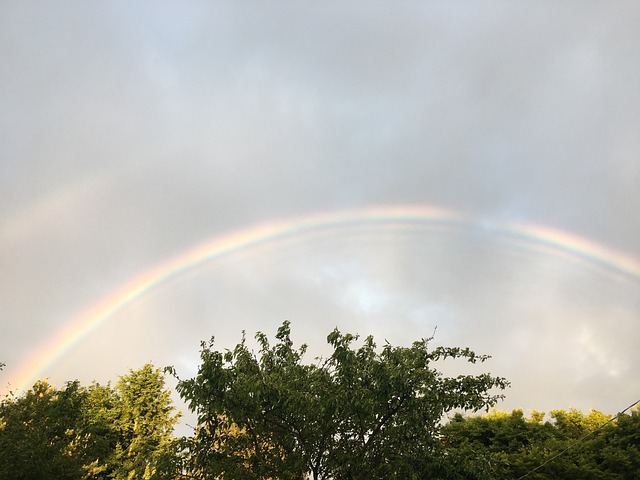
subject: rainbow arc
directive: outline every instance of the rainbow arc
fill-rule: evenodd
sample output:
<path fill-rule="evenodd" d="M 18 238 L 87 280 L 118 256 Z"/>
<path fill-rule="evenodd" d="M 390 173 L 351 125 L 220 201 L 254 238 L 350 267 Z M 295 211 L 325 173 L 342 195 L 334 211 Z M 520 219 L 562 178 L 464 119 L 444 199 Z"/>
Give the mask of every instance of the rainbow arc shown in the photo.
<path fill-rule="evenodd" d="M 396 207 L 379 207 L 328 213 L 321 213 L 270 222 L 218 236 L 183 252 L 139 274 L 74 317 L 38 350 L 37 354 L 27 360 L 15 372 L 9 382 L 12 389 L 20 391 L 26 388 L 69 349 L 97 327 L 133 302 L 167 282 L 199 266 L 228 255 L 264 244 L 328 229 L 345 228 L 363 225 L 370 225 L 382 228 L 399 225 L 425 225 L 440 224 L 452 227 L 486 228 L 486 225 L 454 211 L 436 207 L 420 206 L 400 206 Z M 534 224 L 507 223 L 490 225 L 492 234 L 546 247 L 584 260 L 640 280 L 640 262 L 632 257 L 566 232 Z"/>

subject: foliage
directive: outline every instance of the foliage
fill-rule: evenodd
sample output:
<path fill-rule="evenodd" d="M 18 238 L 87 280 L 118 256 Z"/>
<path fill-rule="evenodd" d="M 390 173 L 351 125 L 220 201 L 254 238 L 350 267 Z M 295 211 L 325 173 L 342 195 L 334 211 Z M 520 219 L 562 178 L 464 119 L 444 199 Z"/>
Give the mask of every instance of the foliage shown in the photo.
<path fill-rule="evenodd" d="M 90 434 L 84 430 L 81 419 L 81 405 L 87 395 L 76 382 L 67 383 L 64 388 L 59 390 L 44 381 L 39 381 L 21 397 L 8 396 L 0 404 L 0 479 L 82 479 L 85 454 L 91 450 L 91 441 Z"/>
<path fill-rule="evenodd" d="M 509 413 L 497 412 L 481 417 L 465 417 L 457 414 L 443 429 L 443 439 L 450 451 L 455 453 L 466 452 L 471 462 L 482 459 L 487 466 L 487 478 L 502 479 L 517 479 L 525 475 L 531 480 L 564 479 L 627 480 L 640 478 L 640 415 L 636 409 L 629 415 L 621 415 L 616 422 L 607 424 L 612 417 L 593 410 L 587 414 L 574 410 L 554 410 L 550 412 L 550 421 L 544 422 L 542 412 L 534 412 L 529 419 L 525 417 L 520 409 Z"/>
<path fill-rule="evenodd" d="M 117 479 L 138 478 L 146 480 L 151 479 L 171 478 L 172 471 L 162 471 L 163 458 L 171 449 L 172 433 L 179 416 L 173 414 L 174 409 L 170 397 L 170 391 L 164 388 L 164 377 L 159 369 L 154 369 L 152 365 L 146 364 L 140 369 L 121 377 L 116 386 L 118 397 L 117 402 L 119 414 L 114 423 L 121 437 L 116 446 L 115 464 L 117 465 L 113 477 Z"/>
<path fill-rule="evenodd" d="M 439 360 L 462 359 L 472 363 L 487 360 L 468 349 L 438 347 L 432 350 L 428 348 L 429 339 L 418 340 L 410 347 L 395 347 L 387 344 L 379 351 L 372 337 L 367 337 L 358 349 L 353 346 L 359 337 L 334 330 L 326 339 L 333 349 L 332 355 L 313 364 L 302 363 L 307 346 L 293 349 L 289 323 L 285 321 L 276 334 L 277 343 L 272 346 L 264 334 L 257 333 L 258 355 L 248 348 L 245 337 L 233 350 L 222 352 L 213 350 L 212 343 L 202 345 L 200 366 L 197 377 L 178 382 L 178 391 L 198 417 L 198 427 L 189 445 L 192 473 L 200 478 L 301 479 L 309 475 L 315 479 L 402 478 L 452 478 L 451 469 L 443 455 L 438 436 L 442 415 L 452 409 L 479 410 L 494 405 L 501 396 L 489 392 L 495 388 L 504 389 L 507 385 L 506 380 L 486 374 L 445 377 L 432 365 Z"/>
<path fill-rule="evenodd" d="M 526 476 L 526 480 L 635 480 L 640 478 L 640 410 L 636 408 L 615 418 L 594 410 L 584 413 L 574 409 L 532 413 L 492 411 L 482 416 L 462 414 L 490 407 L 501 397 L 493 392 L 508 386 L 506 380 L 485 374 L 446 377 L 435 368 L 438 361 L 457 358 L 474 364 L 488 358 L 460 348 L 428 348 L 429 339 L 417 341 L 409 347 L 376 346 L 371 336 L 359 342 L 357 336 L 334 331 L 326 338 L 333 351 L 328 358 L 304 362 L 306 347 L 293 348 L 287 321 L 279 329 L 273 346 L 264 334 L 257 333 L 257 352 L 250 350 L 245 338 L 232 350 L 214 351 L 212 343 L 202 344 L 200 368 L 195 378 L 178 382 L 178 390 L 199 419 L 193 436 L 177 439 L 171 434 L 178 419 L 161 371 L 149 365 L 128 372 L 115 384 L 82 386 L 77 380 L 58 389 L 42 379 L 20 396 L 11 393 L 0 401 L 0 480 L 43 479 L 143 479 L 147 480 L 190 479 L 358 479 L 363 478 L 467 480 L 514 480 Z M 450 421 L 443 423 L 443 416 L 453 410 Z"/>
<path fill-rule="evenodd" d="M 86 389 L 77 381 L 67 383 L 63 389 L 57 389 L 45 381 L 39 381 L 22 396 L 7 396 L 0 405 L 0 479 L 102 479 L 106 478 L 155 480 L 174 478 L 171 459 L 173 441 L 172 430 L 177 419 L 161 372 L 150 365 L 145 366 L 122 377 L 116 386 L 93 384 Z"/>

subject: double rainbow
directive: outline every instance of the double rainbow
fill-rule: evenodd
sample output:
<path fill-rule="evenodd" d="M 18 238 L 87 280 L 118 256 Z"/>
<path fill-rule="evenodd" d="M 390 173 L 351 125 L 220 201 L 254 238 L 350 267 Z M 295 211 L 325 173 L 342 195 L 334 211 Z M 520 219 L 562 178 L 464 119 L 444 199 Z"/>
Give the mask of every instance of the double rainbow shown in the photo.
<path fill-rule="evenodd" d="M 546 247 L 590 262 L 636 279 L 640 279 L 640 261 L 629 256 L 571 234 L 543 226 L 513 223 L 495 224 L 480 224 L 471 218 L 443 208 L 418 206 L 401 206 L 397 207 L 378 207 L 332 213 L 321 213 L 271 222 L 216 237 L 163 262 L 138 275 L 73 318 L 38 350 L 37 354 L 17 368 L 9 382 L 11 389 L 20 391 L 26 388 L 69 349 L 98 326 L 139 298 L 166 282 L 198 266 L 230 254 L 266 243 L 318 231 L 362 225 L 370 225 L 382 228 L 397 225 L 443 225 L 475 228 L 488 226 L 492 234 Z"/>

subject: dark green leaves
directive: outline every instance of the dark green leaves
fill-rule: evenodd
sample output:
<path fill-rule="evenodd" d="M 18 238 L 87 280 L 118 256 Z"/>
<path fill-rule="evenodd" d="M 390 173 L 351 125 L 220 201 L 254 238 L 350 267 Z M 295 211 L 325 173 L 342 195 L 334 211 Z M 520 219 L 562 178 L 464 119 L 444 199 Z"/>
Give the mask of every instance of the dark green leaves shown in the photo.
<path fill-rule="evenodd" d="M 507 387 L 506 380 L 485 374 L 476 376 L 444 377 L 432 365 L 445 358 L 460 359 L 473 363 L 487 358 L 462 348 L 428 348 L 428 339 L 415 342 L 411 347 L 394 347 L 388 343 L 379 351 L 372 337 L 368 337 L 357 347 L 358 336 L 333 330 L 326 339 L 334 351 L 328 358 L 309 363 L 303 362 L 306 346 L 295 349 L 290 337 L 290 323 L 284 322 L 275 335 L 276 343 L 272 345 L 265 334 L 257 333 L 258 353 L 249 350 L 244 336 L 236 347 L 223 353 L 215 351 L 212 344 L 203 345 L 200 367 L 196 378 L 178 382 L 178 391 L 198 415 L 199 425 L 191 447 L 194 469 L 224 478 L 315 478 L 409 478 L 437 470 L 439 423 L 444 413 L 454 408 L 476 410 L 493 405 L 501 396 L 488 394 L 490 389 Z"/>

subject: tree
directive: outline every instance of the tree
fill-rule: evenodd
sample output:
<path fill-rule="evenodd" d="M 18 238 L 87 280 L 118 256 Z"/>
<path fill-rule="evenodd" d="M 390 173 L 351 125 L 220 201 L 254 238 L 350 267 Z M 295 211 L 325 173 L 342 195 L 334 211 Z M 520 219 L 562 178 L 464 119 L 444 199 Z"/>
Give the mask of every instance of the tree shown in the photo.
<path fill-rule="evenodd" d="M 622 480 L 640 479 L 640 407 L 636 407 L 628 414 L 620 415 L 614 425 L 607 425 L 603 431 L 601 441 L 597 444 L 593 445 L 593 449 L 598 451 L 601 455 L 599 458 L 602 469 L 615 474 Z"/>
<path fill-rule="evenodd" d="M 117 466 L 114 454 L 118 444 L 122 441 L 117 422 L 120 415 L 120 403 L 118 394 L 112 387 L 110 383 L 104 385 L 94 382 L 86 389 L 87 393 L 83 408 L 83 419 L 85 427 L 92 435 L 92 449 L 91 462 L 85 467 L 87 471 L 87 478 L 94 479 L 108 478 Z"/>
<path fill-rule="evenodd" d="M 115 406 L 117 413 L 115 420 L 115 427 L 120 437 L 116 445 L 114 459 L 115 467 L 112 476 L 116 479 L 132 479 L 157 480 L 172 477 L 171 464 L 167 458 L 173 450 L 173 429 L 180 415 L 176 414 L 170 396 L 170 391 L 165 388 L 164 374 L 149 363 L 139 369 L 122 376 L 116 385 L 116 396 Z"/>
<path fill-rule="evenodd" d="M 89 388 L 82 387 L 78 381 L 68 382 L 63 389 L 58 389 L 44 381 L 39 381 L 22 396 L 8 395 L 0 404 L 0 479 L 103 479 L 107 478 L 157 480 L 174 478 L 174 442 L 172 431 L 178 417 L 174 412 L 169 391 L 164 386 L 164 375 L 149 364 L 124 376 L 115 387 L 94 383 Z"/>
<path fill-rule="evenodd" d="M 433 364 L 446 359 L 461 359 L 471 363 L 482 362 L 489 357 L 477 355 L 469 349 L 442 347 L 428 349 L 429 338 L 414 342 L 411 347 L 395 347 L 387 343 L 380 351 L 370 336 L 356 349 L 357 336 L 334 331 L 326 338 L 334 353 L 311 364 L 303 362 L 306 345 L 294 350 L 290 335 L 290 323 L 285 321 L 276 333 L 276 343 L 272 346 L 263 332 L 256 335 L 259 348 L 257 355 L 248 348 L 244 334 L 240 343 L 232 350 L 222 352 L 213 350 L 213 341 L 201 344 L 201 362 L 196 378 L 178 381 L 177 390 L 198 418 L 198 427 L 188 446 L 191 474 L 194 478 L 303 479 L 310 475 L 313 479 L 426 478 L 453 478 L 454 474 L 439 441 L 440 421 L 445 413 L 454 409 L 477 411 L 494 405 L 502 396 L 491 392 L 493 388 L 503 389 L 509 384 L 505 379 L 487 374 L 444 377 Z"/>
<path fill-rule="evenodd" d="M 70 382 L 60 391 L 45 381 L 39 381 L 21 397 L 10 395 L 4 398 L 0 404 L 0 479 L 76 479 L 83 478 L 86 453 L 90 449 L 91 437 L 82 427 L 81 407 L 86 394 L 77 382 Z"/>
<path fill-rule="evenodd" d="M 466 417 L 456 414 L 443 429 L 444 441 L 452 455 L 465 456 L 467 460 L 486 466 L 484 478 L 501 479 L 516 479 L 526 475 L 527 480 L 550 480 L 560 478 L 570 480 L 628 480 L 640 478 L 640 416 L 636 409 L 629 415 L 622 415 L 614 422 L 608 423 L 612 417 L 593 410 L 587 414 L 574 409 L 568 410 L 552 410 L 550 414 L 551 420 L 543 423 L 544 413 L 534 411 L 530 418 L 525 418 L 521 409 L 510 413 L 496 412 L 480 417 Z"/>
<path fill-rule="evenodd" d="M 449 450 L 462 457 L 466 463 L 481 466 L 483 475 L 478 478 L 507 479 L 516 479 L 544 462 L 549 448 L 556 448 L 557 430 L 548 422 L 543 423 L 544 413 L 534 411 L 529 419 L 525 417 L 522 410 L 515 410 L 511 412 L 494 411 L 486 415 L 466 417 L 458 413 L 442 428 L 443 438 Z M 543 478 L 536 473 L 530 480 Z"/>

